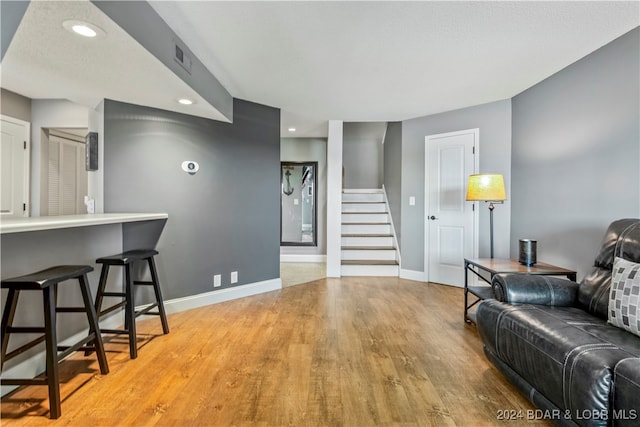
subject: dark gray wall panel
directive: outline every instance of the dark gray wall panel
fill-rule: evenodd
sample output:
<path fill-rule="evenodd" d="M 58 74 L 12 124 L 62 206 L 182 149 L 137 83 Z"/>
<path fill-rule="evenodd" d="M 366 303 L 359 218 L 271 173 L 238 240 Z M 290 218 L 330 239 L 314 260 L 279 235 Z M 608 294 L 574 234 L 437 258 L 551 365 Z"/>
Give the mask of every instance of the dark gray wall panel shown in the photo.
<path fill-rule="evenodd" d="M 239 285 L 279 278 L 279 260 L 280 110 L 240 100 L 234 100 L 234 123 L 230 124 L 144 107 L 107 100 L 105 104 L 105 212 L 167 212 L 169 217 L 159 242 L 159 268 L 166 299 L 213 291 L 213 274 L 221 274 L 223 287 L 230 287 L 230 272 L 238 271 Z M 181 170 L 181 163 L 186 160 L 198 161 L 200 169 L 194 176 Z"/>
<path fill-rule="evenodd" d="M 578 270 L 580 279 L 592 264 L 602 235 L 610 222 L 620 217 L 640 217 L 640 97 L 639 74 L 640 30 L 637 28 L 513 98 L 512 201 L 511 255 L 517 255 L 517 240 L 524 237 L 538 239 L 538 259 Z"/>

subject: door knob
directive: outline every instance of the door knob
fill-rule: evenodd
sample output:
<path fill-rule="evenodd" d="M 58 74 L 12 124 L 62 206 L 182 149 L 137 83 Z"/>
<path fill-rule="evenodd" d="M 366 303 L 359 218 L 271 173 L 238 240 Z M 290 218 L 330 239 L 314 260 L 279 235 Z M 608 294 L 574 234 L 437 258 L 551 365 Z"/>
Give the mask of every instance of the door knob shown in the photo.
<path fill-rule="evenodd" d="M 434 216 L 432 215 L 428 218 L 431 220 L 435 220 L 438 219 Z"/>

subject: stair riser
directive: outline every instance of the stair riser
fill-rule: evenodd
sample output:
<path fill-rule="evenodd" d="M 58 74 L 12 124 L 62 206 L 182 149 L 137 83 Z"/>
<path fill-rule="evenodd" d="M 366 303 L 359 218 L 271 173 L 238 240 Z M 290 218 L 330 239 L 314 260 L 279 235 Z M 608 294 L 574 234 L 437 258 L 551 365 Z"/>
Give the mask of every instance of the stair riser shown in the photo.
<path fill-rule="evenodd" d="M 393 246 L 393 237 L 342 237 L 341 242 L 341 246 L 364 246 L 368 247 L 377 246 Z"/>
<path fill-rule="evenodd" d="M 396 250 L 343 250 L 341 253 L 341 259 L 344 260 L 396 260 Z"/>
<path fill-rule="evenodd" d="M 383 213 L 387 212 L 385 203 L 342 203 L 342 213 L 356 212 L 379 213 Z"/>
<path fill-rule="evenodd" d="M 366 222 L 379 223 L 389 223 L 389 215 L 385 213 L 375 213 L 377 214 L 369 213 L 365 214 L 351 213 L 342 213 L 342 223 L 362 223 Z"/>
<path fill-rule="evenodd" d="M 342 198 L 342 202 L 384 202 L 384 195 L 380 193 L 343 193 Z"/>
<path fill-rule="evenodd" d="M 390 277 L 395 276 L 395 277 L 399 276 L 399 266 L 375 265 L 371 266 L 371 265 L 364 266 L 352 265 L 342 265 L 341 268 L 341 276 L 386 276 Z"/>
<path fill-rule="evenodd" d="M 341 229 L 343 234 L 391 234 L 391 226 L 388 224 L 380 224 L 376 225 L 372 224 L 343 224 Z"/>

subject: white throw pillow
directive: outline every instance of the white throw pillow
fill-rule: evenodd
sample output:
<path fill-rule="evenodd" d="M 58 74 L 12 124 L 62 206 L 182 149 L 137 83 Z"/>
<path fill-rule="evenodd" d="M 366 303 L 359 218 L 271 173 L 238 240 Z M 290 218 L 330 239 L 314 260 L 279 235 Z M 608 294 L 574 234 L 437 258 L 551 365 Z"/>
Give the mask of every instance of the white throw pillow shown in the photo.
<path fill-rule="evenodd" d="M 640 336 L 640 264 L 629 261 L 619 257 L 616 257 L 613 265 L 608 314 L 608 322 L 613 325 L 626 330 L 636 335 Z"/>

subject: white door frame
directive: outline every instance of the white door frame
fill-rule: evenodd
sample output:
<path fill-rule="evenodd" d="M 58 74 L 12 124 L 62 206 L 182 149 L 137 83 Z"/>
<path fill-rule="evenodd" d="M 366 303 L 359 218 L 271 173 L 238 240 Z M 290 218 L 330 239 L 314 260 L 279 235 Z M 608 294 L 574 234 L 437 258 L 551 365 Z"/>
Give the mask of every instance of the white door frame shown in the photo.
<path fill-rule="evenodd" d="M 430 224 L 427 220 L 427 216 L 430 211 L 430 207 L 429 160 L 429 144 L 432 139 L 455 136 L 465 134 L 473 133 L 475 137 L 474 173 L 478 173 L 479 167 L 480 142 L 479 137 L 479 128 L 475 128 L 464 130 L 437 134 L 427 135 L 425 138 L 425 176 L 424 211 L 423 215 L 424 233 L 424 281 L 429 282 L 429 261 L 430 257 L 429 244 L 429 230 Z M 479 218 L 479 209 L 476 205 L 473 212 L 473 257 L 477 259 L 479 251 L 479 232 L 478 228 Z"/>
<path fill-rule="evenodd" d="M 31 123 L 12 117 L 0 114 L 0 120 L 9 122 L 24 127 L 25 130 L 24 139 L 26 147 L 24 151 L 24 188 L 23 192 L 24 198 L 24 203 L 26 204 L 26 208 L 23 212 L 23 217 L 29 217 L 31 209 L 30 196 L 30 182 L 31 174 L 30 159 L 31 141 L 30 137 L 31 127 Z"/>

